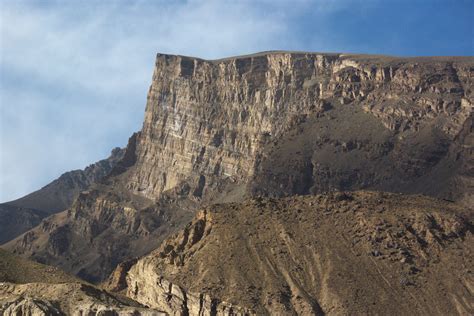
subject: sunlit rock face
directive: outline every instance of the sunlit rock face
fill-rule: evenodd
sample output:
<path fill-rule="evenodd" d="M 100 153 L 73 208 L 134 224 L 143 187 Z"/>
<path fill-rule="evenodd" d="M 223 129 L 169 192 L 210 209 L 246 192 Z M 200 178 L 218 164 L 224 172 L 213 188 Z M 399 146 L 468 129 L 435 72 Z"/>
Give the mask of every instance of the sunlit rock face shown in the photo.
<path fill-rule="evenodd" d="M 385 166 L 397 163 L 401 175 L 395 175 L 398 184 L 384 184 L 389 175 L 371 177 L 377 181 L 342 179 L 344 189 L 380 186 L 397 191 L 414 175 L 406 175 L 405 169 L 414 163 L 417 170 L 410 172 L 420 176 L 429 173 L 433 166 L 450 152 L 449 145 L 463 129 L 469 129 L 473 101 L 472 80 L 473 58 L 396 58 L 380 56 L 304 53 L 273 52 L 211 61 L 188 57 L 158 54 L 148 98 L 143 128 L 138 140 L 136 169 L 128 181 L 128 188 L 149 198 L 158 198 L 162 192 L 181 186 L 189 195 L 201 198 L 225 180 L 244 184 L 255 178 L 265 178 L 264 183 L 271 182 L 274 175 L 262 174 L 266 161 L 275 160 L 274 151 L 269 150 L 270 144 L 276 144 L 296 129 L 312 129 L 302 124 L 309 119 L 330 113 L 332 108 L 342 106 L 342 111 L 360 110 L 369 114 L 371 118 L 361 118 L 361 122 L 351 122 L 350 115 L 337 125 L 345 126 L 347 133 L 335 140 L 348 151 L 371 147 L 367 159 L 373 159 L 374 146 L 384 147 L 376 158 L 391 156 Z M 275 194 L 304 193 L 318 181 L 315 191 L 326 191 L 341 185 L 324 180 L 326 173 L 338 178 L 339 171 L 310 154 L 301 164 L 311 166 L 303 170 L 311 185 L 291 184 L 284 180 Z M 417 142 L 434 143 L 437 138 L 443 144 L 438 144 L 425 156 L 415 158 L 416 163 L 396 152 L 401 147 L 412 146 Z M 376 145 L 373 140 L 358 139 L 357 134 L 364 134 L 366 120 L 377 121 L 378 129 L 387 136 Z M 309 148 L 312 153 L 322 148 L 313 145 Z M 322 138 L 320 146 L 331 141 Z"/>

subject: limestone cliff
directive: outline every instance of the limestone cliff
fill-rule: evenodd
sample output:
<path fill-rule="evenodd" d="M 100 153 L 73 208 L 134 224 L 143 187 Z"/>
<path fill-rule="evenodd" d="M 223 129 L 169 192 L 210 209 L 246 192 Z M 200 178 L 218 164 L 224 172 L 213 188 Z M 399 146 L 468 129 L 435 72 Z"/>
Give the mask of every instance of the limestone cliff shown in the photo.
<path fill-rule="evenodd" d="M 422 176 L 435 177 L 429 174 L 447 154 L 451 143 L 461 131 L 471 115 L 474 98 L 472 83 L 474 58 L 397 58 L 378 56 L 273 52 L 213 61 L 187 57 L 158 54 L 147 104 L 143 128 L 137 143 L 137 162 L 128 182 L 128 188 L 150 198 L 157 198 L 163 192 L 185 183 L 190 195 L 201 197 L 211 192 L 225 179 L 245 185 L 257 176 L 259 185 L 274 187 L 274 194 L 306 193 L 311 185 L 316 183 L 315 191 L 369 187 L 383 188 L 398 191 L 414 191 L 433 194 L 415 183 Z M 352 169 L 335 165 L 318 156 L 328 145 L 333 147 L 329 151 L 337 151 L 337 161 L 354 161 Z M 441 187 L 436 194 L 455 199 L 473 193 L 460 187 L 449 193 L 451 188 Z M 285 142 L 292 133 L 293 142 L 303 138 L 308 143 L 294 149 Z M 288 169 L 302 169 L 295 178 L 307 182 L 306 186 L 289 179 Z M 266 165 L 275 165 L 275 161 L 289 167 L 280 172 Z M 367 160 L 375 166 L 366 171 L 361 160 Z M 280 159 L 281 155 L 293 156 L 296 161 Z M 471 149 L 467 155 L 472 158 L 472 142 Z M 444 186 L 453 186 L 448 180 Z M 279 151 L 273 148 L 283 146 Z"/>

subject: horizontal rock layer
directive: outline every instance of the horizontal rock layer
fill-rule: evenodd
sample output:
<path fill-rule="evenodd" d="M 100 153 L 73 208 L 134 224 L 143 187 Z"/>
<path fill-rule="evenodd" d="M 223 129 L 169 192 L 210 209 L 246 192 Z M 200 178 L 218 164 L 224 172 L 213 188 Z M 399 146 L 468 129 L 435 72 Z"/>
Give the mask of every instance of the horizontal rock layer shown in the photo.
<path fill-rule="evenodd" d="M 273 52 L 213 61 L 187 57 L 158 54 L 147 103 L 144 125 L 136 146 L 137 158 L 136 167 L 129 177 L 128 188 L 150 198 L 157 198 L 163 192 L 186 182 L 191 188 L 187 191 L 191 196 L 200 197 L 212 191 L 214 186 L 226 178 L 242 183 L 250 182 L 266 160 L 264 153 L 269 143 L 276 142 L 291 131 L 297 130 L 305 120 L 328 110 L 335 104 L 344 104 L 342 112 L 354 107 L 368 113 L 380 122 L 377 131 L 395 138 L 399 134 L 415 140 L 410 144 L 406 141 L 384 140 L 386 154 L 402 146 L 413 146 L 417 141 L 436 148 L 424 156 L 416 157 L 421 165 L 416 176 L 427 174 L 433 166 L 447 154 L 450 141 L 457 136 L 472 113 L 473 95 L 472 83 L 474 58 L 429 58 L 407 59 L 378 56 Z M 347 130 L 349 141 L 345 146 L 375 147 L 374 143 L 359 144 L 349 136 L 357 136 L 359 128 L 364 132 L 364 121 L 371 118 L 363 118 L 360 125 Z M 326 169 L 317 170 L 315 166 L 308 178 L 317 180 Z M 276 183 L 284 187 L 280 193 L 294 193 L 290 183 Z M 377 186 L 371 181 L 367 183 L 354 183 L 355 188 Z M 330 127 L 336 124 L 351 124 L 349 115 L 346 121 L 329 122 Z M 408 168 L 412 161 L 404 159 L 398 169 Z M 440 135 L 424 138 L 420 134 L 432 131 Z M 443 144 L 437 144 L 434 138 L 440 138 Z M 394 190 L 404 187 L 403 183 L 395 186 Z M 273 179 L 267 177 L 263 182 L 270 183 Z M 341 181 L 355 182 L 342 177 Z M 416 148 L 419 156 L 422 148 Z M 340 170 L 329 170 L 336 174 Z M 296 148 L 293 153 L 304 149 Z"/>

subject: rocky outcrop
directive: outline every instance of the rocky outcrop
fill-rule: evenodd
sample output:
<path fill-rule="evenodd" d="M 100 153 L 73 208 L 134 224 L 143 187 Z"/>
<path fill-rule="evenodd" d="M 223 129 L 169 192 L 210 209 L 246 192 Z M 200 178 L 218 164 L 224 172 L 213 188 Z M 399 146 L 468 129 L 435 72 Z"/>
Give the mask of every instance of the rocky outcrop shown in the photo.
<path fill-rule="evenodd" d="M 211 298 L 209 295 L 197 293 L 187 292 L 179 286 L 168 281 L 163 277 L 156 274 L 142 266 L 141 263 L 130 270 L 127 277 L 129 280 L 129 288 L 127 295 L 145 305 L 165 311 L 169 315 L 211 316 L 233 316 L 256 315 L 250 309 L 244 308 L 215 299 Z"/>
<path fill-rule="evenodd" d="M 5 229 L 0 230 L 0 244 L 1 244 L 18 236 L 39 224 L 43 218 L 55 213 L 62 211 L 71 206 L 74 200 L 78 196 L 80 192 L 86 189 L 92 184 L 98 181 L 107 175 L 122 157 L 124 153 L 124 149 L 115 148 L 107 159 L 102 160 L 87 167 L 83 170 L 76 170 L 65 173 L 49 184 L 39 190 L 19 199 L 6 203 L 0 204 L 0 226 Z"/>
<path fill-rule="evenodd" d="M 22 315 L 40 316 L 61 315 L 104 315 L 163 316 L 167 314 L 158 310 L 146 308 L 130 301 L 123 301 L 105 292 L 84 284 L 52 284 L 32 283 L 23 285 L 19 284 L 0 283 L 0 313 L 5 316 Z"/>
<path fill-rule="evenodd" d="M 5 251 L 0 249 L 0 315 L 106 315 L 166 315 L 158 310 L 147 308 L 130 299 L 104 291 L 62 271 L 58 268 L 44 265 L 21 258 Z"/>
<path fill-rule="evenodd" d="M 208 310 L 202 311 L 207 302 L 230 302 L 223 306 L 216 303 L 217 310 L 226 306 L 243 306 L 239 313 L 255 313 L 259 315 L 317 315 L 368 314 L 467 315 L 472 313 L 472 275 L 469 262 L 473 252 L 472 210 L 462 209 L 450 203 L 423 197 L 370 192 L 356 192 L 277 199 L 259 198 L 241 203 L 215 205 L 199 213 L 195 219 L 179 233 L 163 242 L 159 249 L 139 260 L 127 273 L 127 295 L 143 304 L 179 315 L 209 315 Z"/>
<path fill-rule="evenodd" d="M 0 307 L 0 312 L 2 312 L 2 315 L 9 316 L 20 315 L 43 316 L 50 316 L 61 315 L 62 313 L 48 301 L 42 300 L 38 300 L 30 298 L 19 297 L 13 300 L 4 302 L 2 303 L 2 307 Z"/>
<path fill-rule="evenodd" d="M 255 313 L 249 309 L 225 302 L 203 293 L 195 293 L 186 291 L 179 286 L 168 281 L 155 270 L 149 266 L 149 262 L 142 260 L 130 266 L 125 270 L 118 267 L 112 275 L 112 279 L 117 278 L 116 274 L 120 274 L 120 279 L 126 279 L 126 283 L 119 290 L 127 289 L 127 296 L 147 306 L 160 309 L 165 311 L 171 315 L 210 315 L 254 315 Z M 187 225 L 179 234 L 175 242 L 167 243 L 158 250 L 160 257 L 168 257 L 170 262 L 181 266 L 183 262 L 183 257 L 178 253 L 191 247 L 198 242 L 206 235 L 209 234 L 208 216 L 206 212 L 199 212 L 196 218 L 192 223 Z"/>
<path fill-rule="evenodd" d="M 127 288 L 126 276 L 131 267 L 137 263 L 138 258 L 132 258 L 134 259 L 127 260 L 118 264 L 111 275 L 109 277 L 104 284 L 105 288 L 113 292 L 119 292 Z"/>
<path fill-rule="evenodd" d="M 40 262 L 60 267 L 66 271 L 76 275 L 91 282 L 101 282 L 120 263 L 132 257 L 141 256 L 155 249 L 167 235 L 192 218 L 194 212 L 187 210 L 195 208 L 190 201 L 176 202 L 171 206 L 167 205 L 157 204 L 147 199 L 135 196 L 126 192 L 111 191 L 105 188 L 99 187 L 93 190 L 81 193 L 73 205 L 69 210 L 56 214 L 42 221 L 38 226 L 9 243 L 5 244 L 4 248 L 9 249 L 16 254 L 32 258 Z"/>

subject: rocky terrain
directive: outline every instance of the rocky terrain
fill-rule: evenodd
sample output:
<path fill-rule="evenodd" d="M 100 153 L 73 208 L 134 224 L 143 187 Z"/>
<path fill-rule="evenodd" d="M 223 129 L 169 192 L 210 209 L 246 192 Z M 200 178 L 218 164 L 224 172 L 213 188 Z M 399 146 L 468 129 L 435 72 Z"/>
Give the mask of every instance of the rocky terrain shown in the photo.
<path fill-rule="evenodd" d="M 198 212 L 193 220 L 181 230 L 164 241 L 160 247 L 146 256 L 120 264 L 104 285 L 107 291 L 92 286 L 57 269 L 22 259 L 0 250 L 0 310 L 5 315 L 106 315 L 315 315 L 366 314 L 469 315 L 474 312 L 472 257 L 474 249 L 473 210 L 448 202 L 422 196 L 359 191 L 276 198 L 259 197 L 239 203 L 214 204 Z"/>
<path fill-rule="evenodd" d="M 0 249 L 0 314 L 7 316 L 20 315 L 39 316 L 66 315 L 166 315 L 158 310 L 147 308 L 127 298 L 111 294 L 81 280 L 69 275 L 54 267 L 46 266 L 19 258 Z"/>
<path fill-rule="evenodd" d="M 115 275 L 115 289 L 125 291 L 129 296 L 146 305 L 168 311 L 189 311 L 190 315 L 200 315 L 199 308 L 208 304 L 210 310 L 228 310 L 234 306 L 234 311 L 262 315 L 345 315 L 349 314 L 420 315 L 471 315 L 474 311 L 472 258 L 474 249 L 472 212 L 450 203 L 424 197 L 374 192 L 356 192 L 308 196 L 297 196 L 280 199 L 258 198 L 241 203 L 222 204 L 211 206 L 199 212 L 193 221 L 177 234 L 164 242 L 158 249 L 126 269 L 120 269 L 121 278 Z"/>
<path fill-rule="evenodd" d="M 112 169 L 123 156 L 124 150 L 119 148 L 115 148 L 107 159 L 102 160 L 87 167 L 83 170 L 76 170 L 64 173 L 60 177 L 44 187 L 21 198 L 16 200 L 0 204 L 0 226 L 2 229 L 0 232 L 0 243 L 3 243 L 16 237 L 28 230 L 38 225 L 42 219 L 52 214 L 62 211 L 71 206 L 73 202 L 81 192 L 110 173 Z"/>
<path fill-rule="evenodd" d="M 94 171 L 88 181 L 64 180 L 13 205 L 22 211 L 9 210 L 13 202 L 4 207 L 7 221 L 17 221 L 5 235 L 18 237 L 1 246 L 12 253 L 63 269 L 92 283 L 105 282 L 110 290 L 122 291 L 142 304 L 172 314 L 340 314 L 355 313 L 396 314 L 414 311 L 421 314 L 472 313 L 472 250 L 470 246 L 474 184 L 473 89 L 474 57 L 438 57 L 400 58 L 384 56 L 290 52 L 269 52 L 216 60 L 158 54 L 147 99 L 143 129 L 130 137 L 127 147 Z M 442 200 L 369 192 L 338 194 L 334 191 L 354 191 L 363 189 L 408 194 L 425 194 Z M 203 209 L 188 227 L 197 210 Z M 166 239 L 180 230 L 176 238 Z"/>
<path fill-rule="evenodd" d="M 31 257 L 38 261 L 63 268 L 67 271 L 91 282 L 99 282 L 111 272 L 117 264 L 134 256 L 141 256 L 156 248 L 164 238 L 191 219 L 195 213 L 185 208 L 189 205 L 192 211 L 195 207 L 188 201 L 176 201 L 174 205 L 164 204 L 155 204 L 146 199 L 124 192 L 111 191 L 99 185 L 99 188 L 89 192 L 83 192 L 69 210 L 51 216 L 45 219 L 37 226 L 15 240 L 4 245 L 4 247 L 24 256 Z"/>

